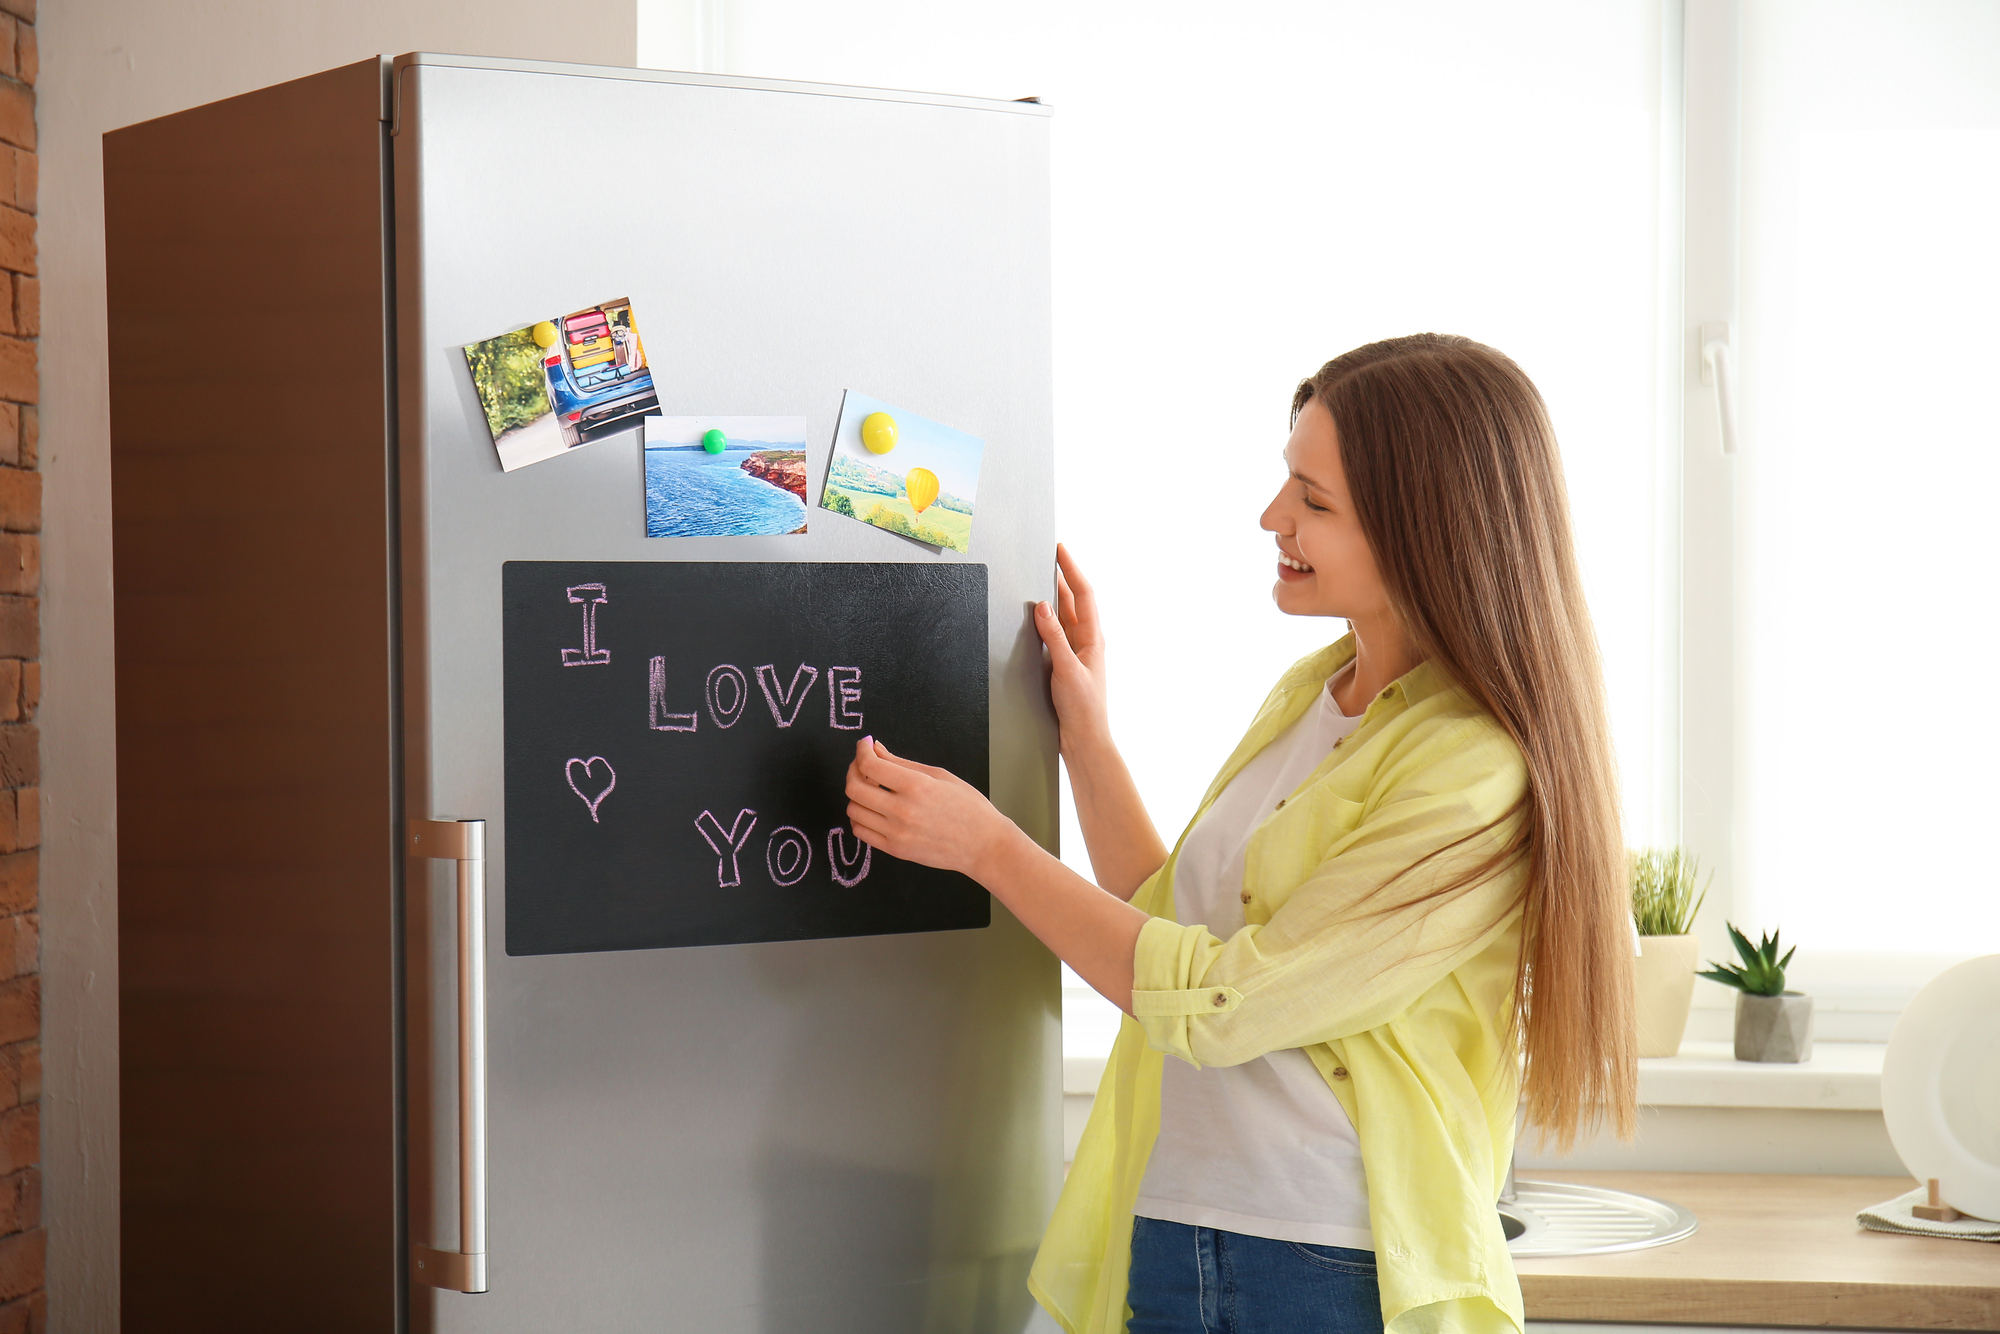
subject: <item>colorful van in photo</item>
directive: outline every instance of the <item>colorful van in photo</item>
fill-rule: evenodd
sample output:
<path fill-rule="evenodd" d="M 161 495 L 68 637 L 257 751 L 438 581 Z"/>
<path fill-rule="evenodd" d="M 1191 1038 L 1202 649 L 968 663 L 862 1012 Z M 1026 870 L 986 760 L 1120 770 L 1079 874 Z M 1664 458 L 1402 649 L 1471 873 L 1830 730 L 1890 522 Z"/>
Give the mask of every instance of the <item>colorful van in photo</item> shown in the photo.
<path fill-rule="evenodd" d="M 558 341 L 543 359 L 551 400 L 566 445 L 571 448 L 638 426 L 638 418 L 659 413 L 658 400 L 629 300 L 621 298 L 566 315 L 555 321 Z"/>

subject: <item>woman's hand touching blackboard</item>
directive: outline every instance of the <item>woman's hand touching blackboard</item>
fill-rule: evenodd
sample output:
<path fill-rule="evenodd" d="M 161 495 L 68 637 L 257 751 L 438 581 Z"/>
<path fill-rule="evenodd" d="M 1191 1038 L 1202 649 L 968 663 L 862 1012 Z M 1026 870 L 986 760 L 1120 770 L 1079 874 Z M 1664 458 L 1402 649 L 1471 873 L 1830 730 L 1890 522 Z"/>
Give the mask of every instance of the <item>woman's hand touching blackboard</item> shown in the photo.
<path fill-rule="evenodd" d="M 847 775 L 848 816 L 856 835 L 871 846 L 894 857 L 979 878 L 978 866 L 995 844 L 1017 829 L 982 793 L 947 770 L 896 757 L 870 736 L 859 741 Z"/>
<path fill-rule="evenodd" d="M 859 742 L 847 776 L 848 815 L 856 836 L 887 855 L 965 874 L 994 894 L 1030 930 L 1091 985 L 1129 1014 L 1132 1005 L 1133 955 L 1147 915 L 1106 891 L 1082 878 L 1033 841 L 974 788 L 946 770 L 899 758 L 870 737 Z"/>

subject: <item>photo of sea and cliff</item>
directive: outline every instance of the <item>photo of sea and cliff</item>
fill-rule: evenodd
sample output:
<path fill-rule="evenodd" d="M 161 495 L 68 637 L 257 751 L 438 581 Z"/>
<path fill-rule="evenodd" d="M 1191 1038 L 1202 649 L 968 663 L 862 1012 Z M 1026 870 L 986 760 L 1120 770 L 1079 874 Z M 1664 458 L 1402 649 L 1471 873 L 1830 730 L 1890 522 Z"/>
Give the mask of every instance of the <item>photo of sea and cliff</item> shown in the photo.
<path fill-rule="evenodd" d="M 646 533 L 648 537 L 730 536 L 804 534 L 807 530 L 805 417 L 659 417 L 644 418 Z"/>

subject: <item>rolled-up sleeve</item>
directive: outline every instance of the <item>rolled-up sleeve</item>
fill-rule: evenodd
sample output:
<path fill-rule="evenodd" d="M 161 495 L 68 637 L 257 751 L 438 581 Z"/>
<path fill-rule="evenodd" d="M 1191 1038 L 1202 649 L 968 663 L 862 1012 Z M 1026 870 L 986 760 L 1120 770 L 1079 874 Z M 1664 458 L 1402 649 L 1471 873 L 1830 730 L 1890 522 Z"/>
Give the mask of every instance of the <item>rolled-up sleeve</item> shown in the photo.
<path fill-rule="evenodd" d="M 1225 941 L 1203 926 L 1154 918 L 1143 926 L 1135 949 L 1133 1014 L 1153 1048 L 1196 1065 L 1236 1065 L 1272 1051 L 1341 1039 L 1387 1023 L 1479 951 L 1514 920 L 1526 874 L 1525 858 L 1515 857 L 1469 886 L 1439 895 L 1436 891 L 1495 863 L 1518 832 L 1525 773 L 1512 742 L 1457 745 L 1440 763 L 1411 772 L 1296 886 L 1255 885 L 1248 876 L 1244 886 L 1280 903 L 1268 922 L 1246 926 Z"/>
<path fill-rule="evenodd" d="M 1142 928 L 1135 952 L 1133 1016 L 1145 1032 L 1151 1045 L 1162 1052 L 1198 1064 L 1192 1053 L 1190 1024 L 1195 1017 L 1231 1013 L 1242 1004 L 1242 994 L 1231 986 L 1189 987 L 1186 979 L 1204 976 L 1209 970 L 1209 958 L 1222 944 L 1203 927 L 1183 927 L 1164 918 L 1153 917 Z"/>

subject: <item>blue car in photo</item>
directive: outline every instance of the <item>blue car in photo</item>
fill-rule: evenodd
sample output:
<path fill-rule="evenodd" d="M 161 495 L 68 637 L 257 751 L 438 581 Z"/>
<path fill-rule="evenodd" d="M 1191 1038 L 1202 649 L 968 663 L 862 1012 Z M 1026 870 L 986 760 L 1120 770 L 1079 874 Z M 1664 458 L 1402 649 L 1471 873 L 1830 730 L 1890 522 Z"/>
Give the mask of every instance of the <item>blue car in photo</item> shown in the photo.
<path fill-rule="evenodd" d="M 618 302 L 577 312 L 557 320 L 558 343 L 543 360 L 553 407 L 567 444 L 572 448 L 635 427 L 641 417 L 659 413 L 658 399 L 628 303 Z"/>

